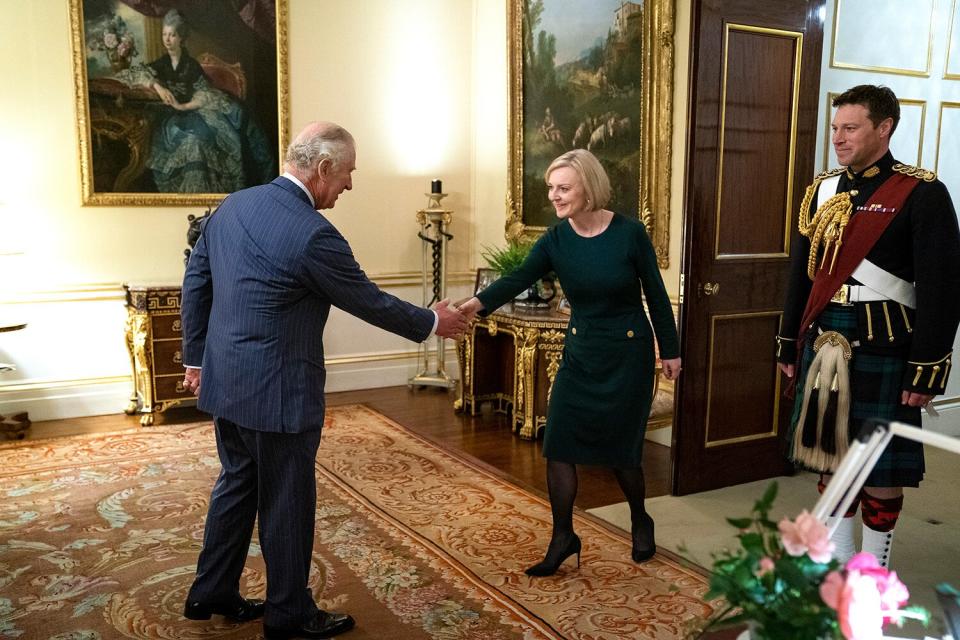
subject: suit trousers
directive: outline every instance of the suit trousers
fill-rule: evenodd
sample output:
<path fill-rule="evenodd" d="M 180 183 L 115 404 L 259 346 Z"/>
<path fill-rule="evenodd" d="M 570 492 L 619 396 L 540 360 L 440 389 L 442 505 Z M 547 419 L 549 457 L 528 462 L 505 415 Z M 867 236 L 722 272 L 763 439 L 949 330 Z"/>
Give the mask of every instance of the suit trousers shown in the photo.
<path fill-rule="evenodd" d="M 188 600 L 210 603 L 231 603 L 240 597 L 239 582 L 249 548 L 255 519 L 259 515 L 259 537 L 267 574 L 267 593 L 264 623 L 276 627 L 295 627 L 314 616 L 318 610 L 308 585 L 314 540 L 316 505 L 315 463 L 321 435 L 321 430 L 298 433 L 263 432 L 244 428 L 222 418 L 215 418 L 216 441 L 222 469 L 213 489 L 205 525 L 203 545 L 198 561 L 197 572 Z"/>

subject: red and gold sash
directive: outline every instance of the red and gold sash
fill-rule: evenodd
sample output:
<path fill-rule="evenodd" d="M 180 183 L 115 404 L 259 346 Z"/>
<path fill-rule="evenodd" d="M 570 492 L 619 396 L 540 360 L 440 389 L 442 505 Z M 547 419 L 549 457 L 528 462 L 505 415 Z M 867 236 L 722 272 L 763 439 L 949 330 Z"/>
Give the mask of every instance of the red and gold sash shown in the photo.
<path fill-rule="evenodd" d="M 840 287 L 850 276 L 868 254 L 907 199 L 920 180 L 897 172 L 881 185 L 858 214 L 853 216 L 845 230 L 845 239 L 834 268 L 830 271 L 828 260 L 817 272 L 801 321 L 799 340 L 801 349 L 807 328 L 820 314 Z"/>

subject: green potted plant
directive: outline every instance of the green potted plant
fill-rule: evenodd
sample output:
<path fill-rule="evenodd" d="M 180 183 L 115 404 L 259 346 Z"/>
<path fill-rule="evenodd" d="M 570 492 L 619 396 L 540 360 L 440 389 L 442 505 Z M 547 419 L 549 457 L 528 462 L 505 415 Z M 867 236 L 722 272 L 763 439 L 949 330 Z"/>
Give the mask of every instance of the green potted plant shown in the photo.
<path fill-rule="evenodd" d="M 485 246 L 481 254 L 491 268 L 501 277 L 509 275 L 519 268 L 530 252 L 533 242 L 524 242 L 512 241 L 504 248 L 496 248 Z M 530 309 L 544 309 L 549 308 L 549 302 L 557 294 L 553 283 L 550 279 L 550 286 L 545 288 L 540 280 L 514 299 L 516 305 Z"/>
<path fill-rule="evenodd" d="M 526 258 L 532 247 L 532 243 L 511 241 L 505 248 L 498 248 L 485 246 L 481 254 L 491 268 L 501 277 L 510 274 L 518 268 Z"/>

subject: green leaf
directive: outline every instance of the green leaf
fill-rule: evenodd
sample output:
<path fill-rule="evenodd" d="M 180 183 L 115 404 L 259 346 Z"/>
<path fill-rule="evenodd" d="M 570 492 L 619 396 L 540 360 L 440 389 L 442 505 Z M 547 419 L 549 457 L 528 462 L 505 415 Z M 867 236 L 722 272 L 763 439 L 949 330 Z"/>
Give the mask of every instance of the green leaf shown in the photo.
<path fill-rule="evenodd" d="M 738 529 L 742 530 L 750 528 L 753 523 L 753 520 L 749 518 L 726 518 L 727 522 L 734 527 Z"/>
<path fill-rule="evenodd" d="M 768 486 L 760 500 L 755 505 L 754 510 L 760 512 L 768 512 L 770 509 L 778 493 L 778 483 L 774 481 Z"/>
<path fill-rule="evenodd" d="M 490 267 L 496 271 L 501 276 L 508 275 L 517 269 L 524 262 L 532 247 L 532 243 L 526 242 L 511 242 L 506 248 L 497 248 L 484 245 L 481 255 L 486 261 Z"/>
<path fill-rule="evenodd" d="M 761 556 L 765 554 L 765 550 L 763 536 L 757 533 L 744 533 L 739 536 L 742 545 L 745 550 L 756 555 Z"/>

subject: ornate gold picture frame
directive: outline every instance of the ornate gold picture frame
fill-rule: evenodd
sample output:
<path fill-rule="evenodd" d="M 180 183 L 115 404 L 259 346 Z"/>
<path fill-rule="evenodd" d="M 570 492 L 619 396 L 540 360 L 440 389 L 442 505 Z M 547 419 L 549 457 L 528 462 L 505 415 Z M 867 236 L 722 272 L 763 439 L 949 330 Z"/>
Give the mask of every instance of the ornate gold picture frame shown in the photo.
<path fill-rule="evenodd" d="M 669 267 L 669 196 L 672 111 L 674 0 L 650 0 L 640 3 L 617 0 L 508 0 L 509 56 L 510 65 L 509 170 L 506 234 L 508 240 L 537 238 L 555 219 L 546 196 L 543 172 L 554 157 L 571 148 L 588 148 L 601 160 L 610 176 L 614 194 L 609 206 L 621 214 L 638 216 L 648 228 L 661 268 Z"/>
<path fill-rule="evenodd" d="M 69 0 L 83 204 L 88 205 L 209 205 L 218 203 L 227 193 L 268 181 L 276 177 L 288 136 L 287 0 L 262 0 L 240 3 L 224 0 L 188 3 L 115 0 Z"/>

